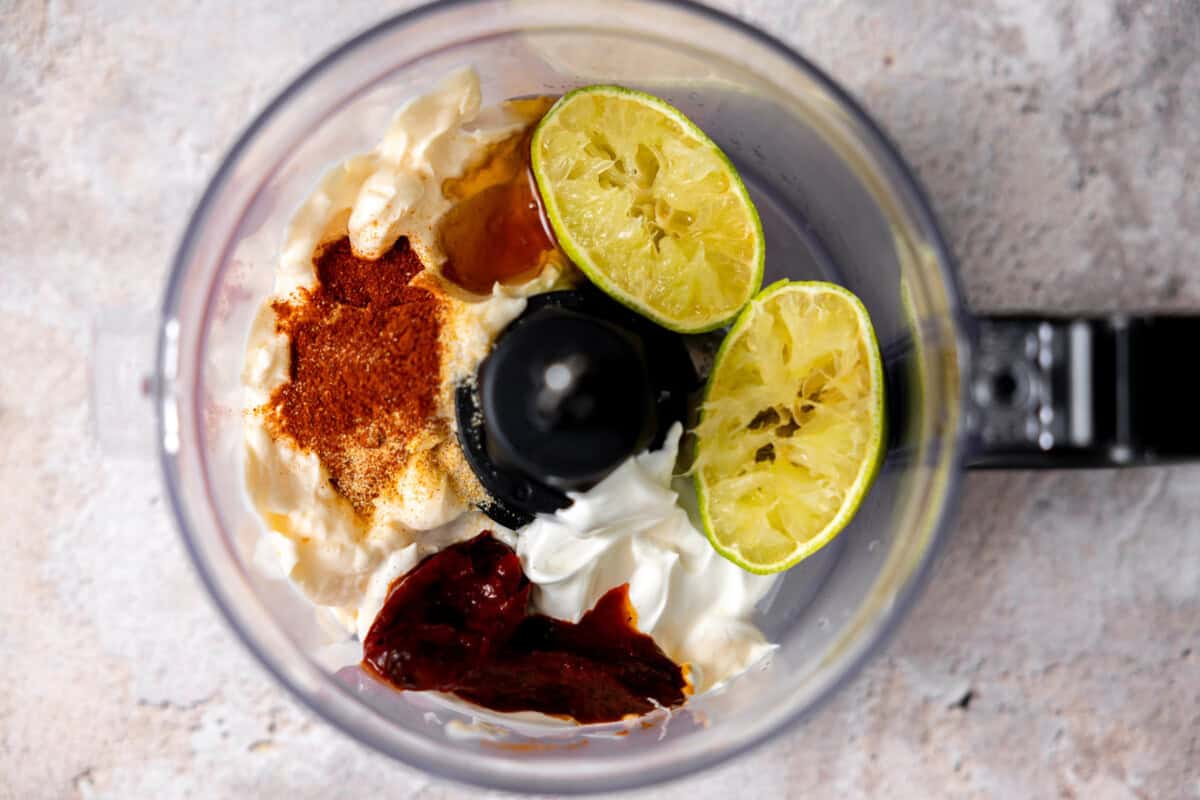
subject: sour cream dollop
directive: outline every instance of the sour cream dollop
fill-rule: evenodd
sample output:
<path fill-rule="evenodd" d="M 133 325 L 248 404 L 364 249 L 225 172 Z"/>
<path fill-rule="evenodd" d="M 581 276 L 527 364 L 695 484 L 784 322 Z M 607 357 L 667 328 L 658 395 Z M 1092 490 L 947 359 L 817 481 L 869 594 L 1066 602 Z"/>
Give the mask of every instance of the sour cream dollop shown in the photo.
<path fill-rule="evenodd" d="M 533 595 L 536 611 L 575 622 L 609 589 L 628 581 L 630 599 L 638 615 L 637 628 L 651 635 L 671 659 L 688 665 L 696 693 L 710 690 L 762 659 L 773 648 L 751 620 L 755 605 L 766 595 L 778 577 L 750 574 L 719 555 L 691 520 L 682 502 L 689 494 L 686 482 L 671 480 L 682 430 L 677 423 L 669 432 L 661 449 L 636 455 L 587 492 L 569 494 L 573 504 L 551 515 L 542 515 L 516 533 L 516 548 L 525 572 L 536 587 Z"/>

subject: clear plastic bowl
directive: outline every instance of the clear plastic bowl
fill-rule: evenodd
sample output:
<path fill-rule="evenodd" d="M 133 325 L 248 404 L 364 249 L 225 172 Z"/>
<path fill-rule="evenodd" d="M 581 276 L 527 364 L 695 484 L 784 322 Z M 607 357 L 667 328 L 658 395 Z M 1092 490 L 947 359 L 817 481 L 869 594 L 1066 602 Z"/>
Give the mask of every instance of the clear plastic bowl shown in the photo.
<path fill-rule="evenodd" d="M 187 548 L 215 600 L 249 650 L 308 707 L 364 744 L 430 773 L 487 787 L 542 792 L 588 792 L 641 786 L 711 767 L 787 729 L 843 685 L 900 622 L 935 555 L 957 487 L 962 447 L 962 312 L 947 251 L 915 180 L 893 147 L 855 103 L 816 68 L 775 40 L 723 14 L 687 3 L 532 0 L 445 2 L 393 18 L 331 52 L 272 102 L 234 146 L 203 196 L 178 251 L 164 303 L 157 367 L 158 435 L 166 484 Z M 241 486 L 240 372 L 248 323 L 270 286 L 285 222 L 327 165 L 374 146 L 395 107 L 463 63 L 478 68 L 486 104 L 519 95 L 558 93 L 591 82 L 617 82 L 663 96 L 693 118 L 736 162 L 762 215 L 767 241 L 767 278 L 824 278 L 846 285 L 864 300 L 876 324 L 888 371 L 891 438 L 885 467 L 855 520 L 833 544 L 786 574 L 758 611 L 757 622 L 779 649 L 768 665 L 744 675 L 719 695 L 697 698 L 671 720 L 621 736 L 591 737 L 586 730 L 509 732 L 502 743 L 463 735 L 472 715 L 422 694 L 393 692 L 366 680 L 355 666 L 356 645 L 319 624 L 309 603 L 285 583 L 263 575 L 251 559 L 260 527 Z"/>

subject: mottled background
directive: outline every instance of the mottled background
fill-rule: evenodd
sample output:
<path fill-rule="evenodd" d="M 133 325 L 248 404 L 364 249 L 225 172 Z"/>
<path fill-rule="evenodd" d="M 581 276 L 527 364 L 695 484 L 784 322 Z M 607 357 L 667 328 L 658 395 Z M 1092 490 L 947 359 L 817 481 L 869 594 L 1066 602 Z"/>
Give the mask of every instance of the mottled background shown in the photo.
<path fill-rule="evenodd" d="M 304 0 L 134 3 L 0 0 L 0 741 L 0 797 L 476 797 L 388 762 L 313 719 L 276 687 L 234 640 L 197 584 L 165 512 L 155 469 L 137 458 L 103 458 L 92 433 L 88 399 L 90 328 L 99 311 L 153 305 L 185 218 L 221 154 L 251 115 L 317 54 L 384 15 L 391 2 Z M 890 649 L 815 719 L 735 763 L 669 787 L 654 796 L 1135 798 L 1200 798 L 1200 468 L 1122 472 L 975 474 L 969 478 L 958 528 L 928 590 Z M 1156 307 L 1200 309 L 1200 5 L 1194 0 L 844 0 L 837 2 L 741 1 L 720 4 L 803 50 L 844 82 L 888 128 L 926 183 L 960 259 L 968 298 L 977 309 Z M 1180 367 L 1195 369 L 1195 347 L 1180 346 Z"/>

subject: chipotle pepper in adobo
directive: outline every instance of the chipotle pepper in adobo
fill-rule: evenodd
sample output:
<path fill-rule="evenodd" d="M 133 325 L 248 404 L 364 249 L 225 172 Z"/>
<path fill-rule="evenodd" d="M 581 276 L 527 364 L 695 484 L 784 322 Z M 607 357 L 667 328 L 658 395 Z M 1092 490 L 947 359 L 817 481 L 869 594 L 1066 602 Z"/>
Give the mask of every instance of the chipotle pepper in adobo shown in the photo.
<path fill-rule="evenodd" d="M 514 551 L 486 531 L 471 540 L 450 547 L 430 557 L 395 582 L 364 643 L 364 667 L 399 689 L 447 691 L 484 707 L 505 712 L 528 710 L 570 717 L 582 723 L 606 722 L 684 703 L 689 687 L 681 667 L 670 660 L 650 637 L 636 630 L 626 584 L 608 591 L 576 624 L 527 612 L 531 586 Z"/>

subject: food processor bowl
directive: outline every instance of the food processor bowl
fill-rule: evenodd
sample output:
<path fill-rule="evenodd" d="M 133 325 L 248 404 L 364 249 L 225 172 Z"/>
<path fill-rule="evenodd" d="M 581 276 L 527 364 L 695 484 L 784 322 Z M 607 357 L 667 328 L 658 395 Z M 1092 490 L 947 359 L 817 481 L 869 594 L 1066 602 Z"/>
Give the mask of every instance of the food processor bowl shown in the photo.
<path fill-rule="evenodd" d="M 205 192 L 180 244 L 165 297 L 156 370 L 158 441 L 168 494 L 189 553 L 219 608 L 248 648 L 306 707 L 359 741 L 408 765 L 442 776 L 495 789 L 573 793 L 633 788 L 712 767 L 788 729 L 846 683 L 898 625 L 912 603 L 943 537 L 960 476 L 964 436 L 963 377 L 968 347 L 951 258 L 916 181 L 896 150 L 850 97 L 814 66 L 779 42 L 730 16 L 690 3 L 622 0 L 482 0 L 439 3 L 396 16 L 333 50 L 277 97 L 236 142 Z M 373 147 L 397 106 L 429 89 L 449 70 L 470 64 L 479 72 L 486 106 L 514 96 L 556 94 L 590 83 L 619 83 L 661 96 L 691 117 L 734 160 L 760 212 L 767 242 L 766 283 L 780 278 L 833 280 L 857 293 L 872 315 L 886 364 L 890 439 L 881 473 L 852 523 L 832 544 L 783 575 L 756 611 L 755 621 L 777 648 L 767 662 L 672 714 L 660 713 L 626 731 L 505 720 L 421 693 L 395 692 L 368 679 L 357 667 L 358 643 L 317 614 L 309 601 L 254 560 L 262 528 L 243 488 L 241 370 L 249 322 L 268 293 L 287 220 L 328 166 Z"/>

